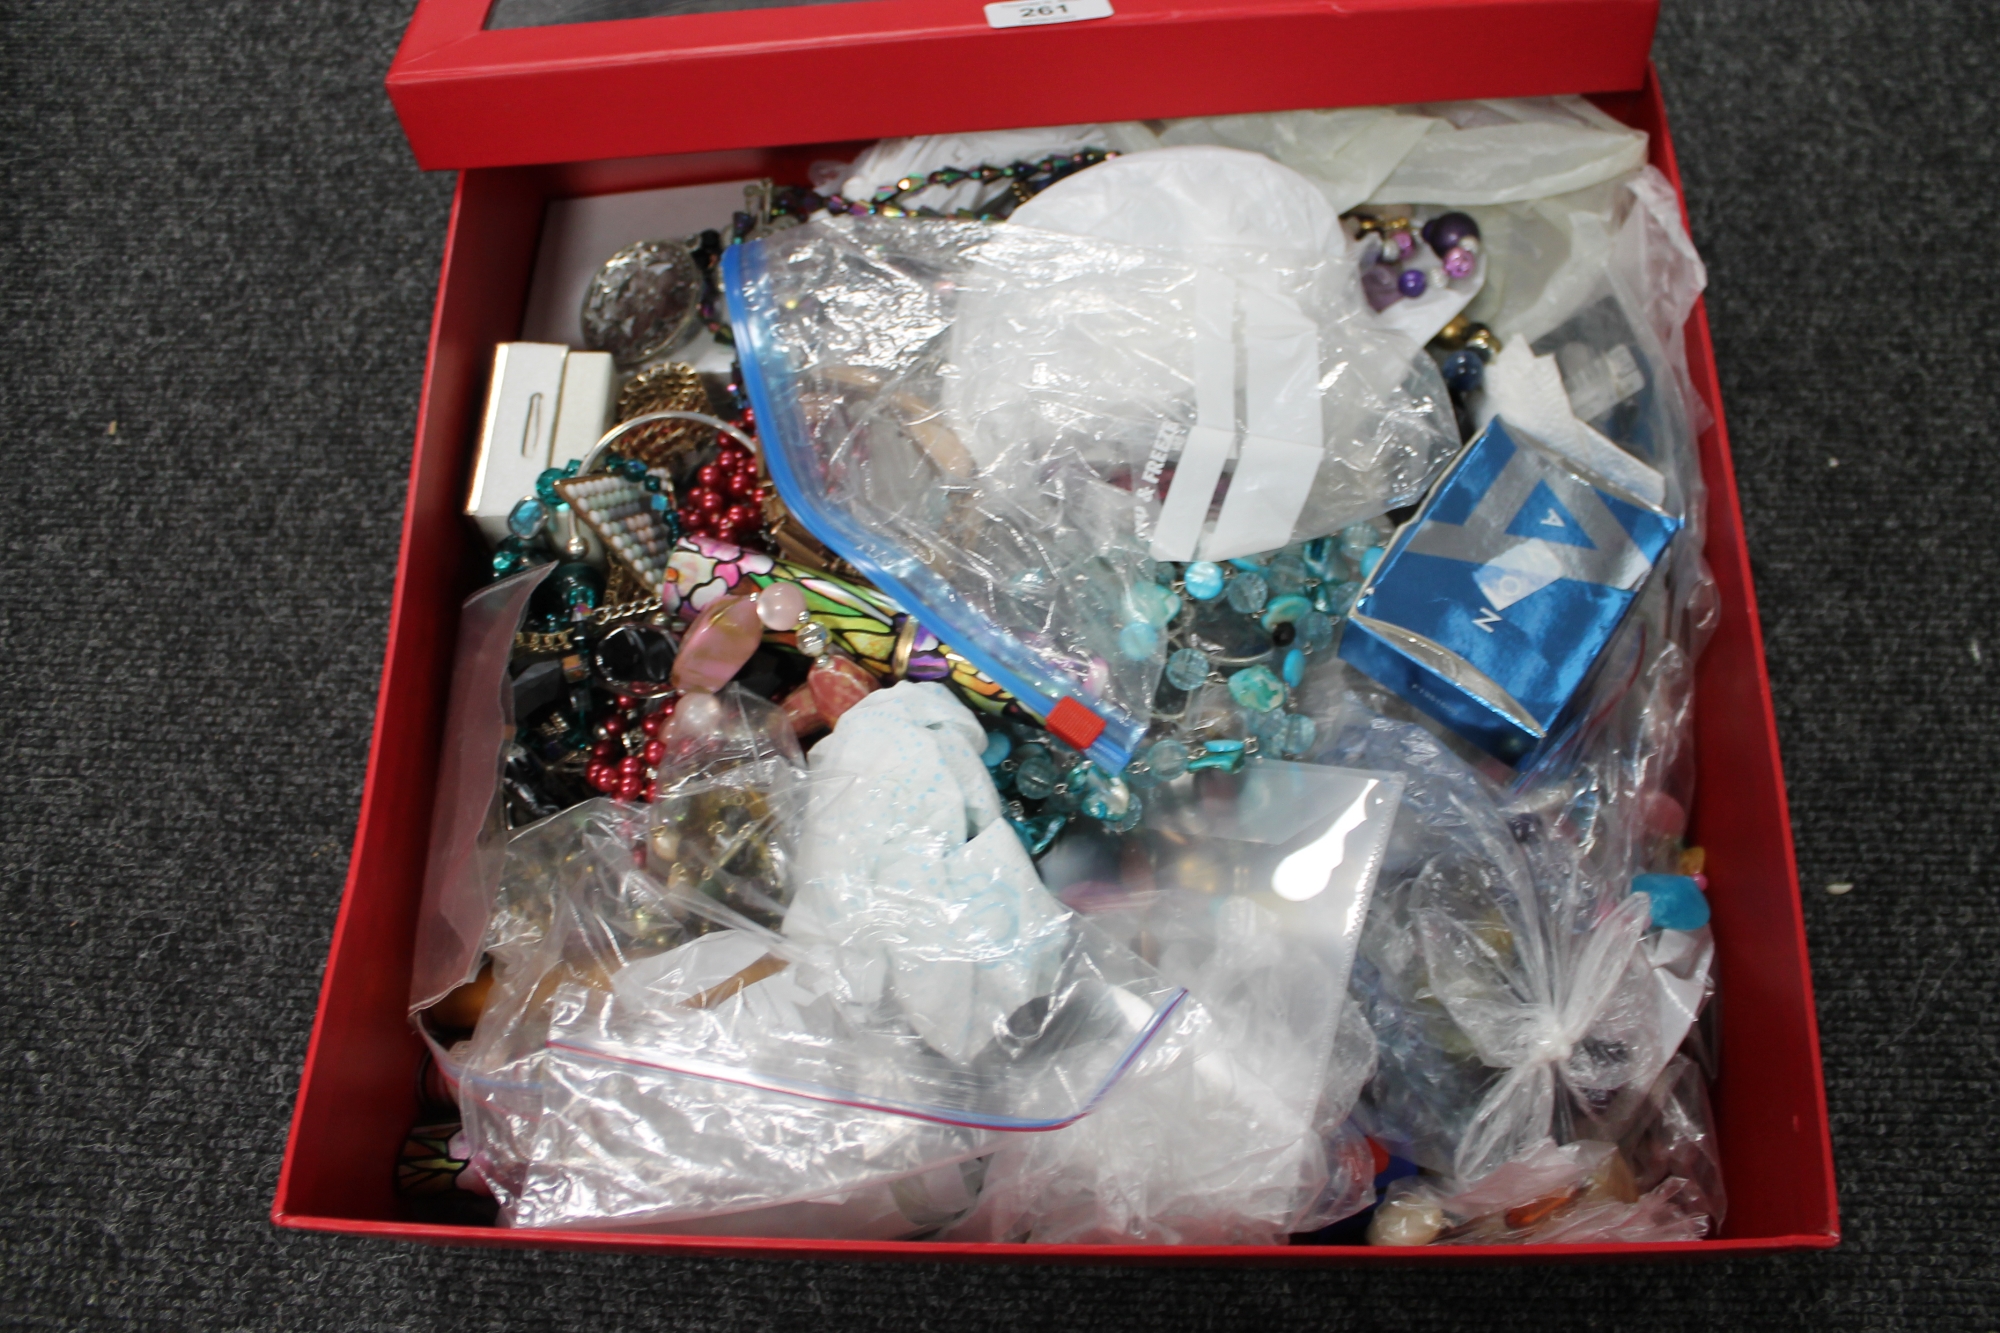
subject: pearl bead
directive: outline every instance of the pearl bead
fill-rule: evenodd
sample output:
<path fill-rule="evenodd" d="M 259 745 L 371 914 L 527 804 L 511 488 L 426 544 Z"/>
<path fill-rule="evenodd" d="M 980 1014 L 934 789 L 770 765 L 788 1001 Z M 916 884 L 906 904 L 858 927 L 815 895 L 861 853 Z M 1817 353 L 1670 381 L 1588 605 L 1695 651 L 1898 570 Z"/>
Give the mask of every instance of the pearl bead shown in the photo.
<path fill-rule="evenodd" d="M 1367 1231 L 1370 1244 L 1390 1246 L 1429 1245 L 1445 1229 L 1446 1221 L 1441 1205 L 1426 1194 L 1410 1193 L 1393 1197 L 1379 1205 Z"/>
<path fill-rule="evenodd" d="M 692 693 L 683 697 L 674 715 L 674 732 L 683 735 L 708 736 L 720 727 L 724 715 L 724 706 L 710 693 Z"/>
<path fill-rule="evenodd" d="M 774 582 L 759 592 L 756 598 L 757 615 L 763 626 L 772 631 L 782 632 L 796 629 L 800 618 L 807 612 L 806 600 L 802 591 L 794 584 L 783 582 Z"/>
<path fill-rule="evenodd" d="M 1434 218 L 1423 227 L 1424 240 L 1440 255 L 1451 249 L 1459 246 L 1464 239 L 1471 238 L 1476 242 L 1480 234 L 1476 221 L 1470 216 L 1462 212 L 1448 212 Z"/>
<path fill-rule="evenodd" d="M 1459 279 L 1471 276 L 1476 266 L 1476 260 L 1474 256 L 1462 248 L 1456 247 L 1446 251 L 1442 257 L 1443 269 L 1450 278 Z"/>

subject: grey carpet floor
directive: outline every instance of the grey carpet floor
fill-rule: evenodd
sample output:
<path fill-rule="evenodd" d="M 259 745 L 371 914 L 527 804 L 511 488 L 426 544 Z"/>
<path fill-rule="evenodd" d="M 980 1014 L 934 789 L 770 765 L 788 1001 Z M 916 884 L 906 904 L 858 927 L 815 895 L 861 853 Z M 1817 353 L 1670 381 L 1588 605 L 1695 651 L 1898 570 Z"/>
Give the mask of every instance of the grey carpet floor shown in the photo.
<path fill-rule="evenodd" d="M 2000 496 L 1995 66 L 2000 19 L 1989 4 L 1668 0 L 1658 47 L 1701 248 L 1762 602 L 1801 855 L 1847 1237 L 1833 1254 L 1688 1265 L 1361 1274 L 796 1265 L 437 1250 L 278 1233 L 266 1218 L 359 798 L 398 535 L 400 501 L 451 182 L 413 169 L 380 86 L 408 5 L 287 0 L 6 0 L 0 7 L 0 215 L 6 219 L 0 333 L 0 837 L 0 1321 L 13 1328 L 303 1329 L 1404 1326 L 1434 1328 L 1990 1328 L 2000 1324 L 2000 1040 L 1996 917 Z"/>

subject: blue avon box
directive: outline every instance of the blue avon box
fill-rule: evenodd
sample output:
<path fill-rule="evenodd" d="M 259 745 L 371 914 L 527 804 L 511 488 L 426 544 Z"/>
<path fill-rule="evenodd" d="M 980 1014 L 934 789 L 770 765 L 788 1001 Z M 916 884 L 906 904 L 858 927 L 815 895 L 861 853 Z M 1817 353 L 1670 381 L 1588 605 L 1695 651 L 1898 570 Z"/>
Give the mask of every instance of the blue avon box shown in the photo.
<path fill-rule="evenodd" d="M 1434 490 L 1420 514 L 1397 534 L 1356 601 L 1339 648 L 1342 658 L 1497 757 L 1517 764 L 1542 746 L 1682 523 L 1680 519 L 1584 474 L 1558 454 L 1523 436 L 1510 433 L 1497 417 L 1466 449 Z"/>

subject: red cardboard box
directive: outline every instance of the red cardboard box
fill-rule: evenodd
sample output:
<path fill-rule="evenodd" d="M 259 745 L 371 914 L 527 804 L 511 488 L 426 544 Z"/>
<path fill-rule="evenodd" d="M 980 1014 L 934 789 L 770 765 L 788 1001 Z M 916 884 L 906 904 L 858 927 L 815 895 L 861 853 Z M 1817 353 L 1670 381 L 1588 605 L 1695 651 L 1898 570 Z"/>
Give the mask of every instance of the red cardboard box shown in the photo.
<path fill-rule="evenodd" d="M 689 1237 L 418 1225 L 400 1220 L 392 1185 L 395 1155 L 414 1117 L 420 1044 L 404 1015 L 459 602 L 485 578 L 485 557 L 460 516 L 493 343 L 518 337 L 546 203 L 553 199 L 765 176 L 800 185 L 813 159 L 847 155 L 833 138 L 1233 111 L 1588 90 L 1608 113 L 1650 134 L 1653 163 L 1679 184 L 1658 85 L 1646 60 L 1656 0 L 1355 0 L 1337 10 L 1316 0 L 1176 5 L 1170 0 L 1118 0 L 1115 17 L 1049 28 L 990 31 L 970 0 L 941 21 L 937 0 L 896 0 L 486 31 L 487 0 L 422 0 L 389 82 L 422 164 L 463 168 L 453 206 L 421 403 L 384 671 L 356 842 L 272 1213 L 284 1227 L 442 1243 L 861 1258 L 1323 1264 L 1628 1259 L 1830 1247 L 1838 1242 L 1837 1202 L 1796 868 L 1757 613 L 1704 307 L 1697 305 L 1686 334 L 1693 381 L 1716 418 L 1699 443 L 1709 494 L 1707 554 L 1721 591 L 1721 624 L 1699 665 L 1694 722 L 1698 780 L 1690 837 L 1707 848 L 1720 1006 L 1720 1075 L 1712 1089 L 1730 1208 L 1719 1238 L 1687 1244 L 1415 1248 L 1024 1246 Z M 1426 30 L 1421 62 L 1398 54 Z"/>

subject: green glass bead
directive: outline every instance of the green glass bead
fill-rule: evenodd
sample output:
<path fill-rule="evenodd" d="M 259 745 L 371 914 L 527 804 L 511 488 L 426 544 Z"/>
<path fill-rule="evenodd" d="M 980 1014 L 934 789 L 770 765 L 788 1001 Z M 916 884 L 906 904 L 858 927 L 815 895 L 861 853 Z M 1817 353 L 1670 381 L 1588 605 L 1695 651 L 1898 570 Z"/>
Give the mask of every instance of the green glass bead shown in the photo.
<path fill-rule="evenodd" d="M 536 495 L 547 505 L 557 505 L 562 499 L 555 489 L 556 483 L 567 479 L 568 475 L 563 469 L 550 468 L 540 473 L 535 484 Z"/>

